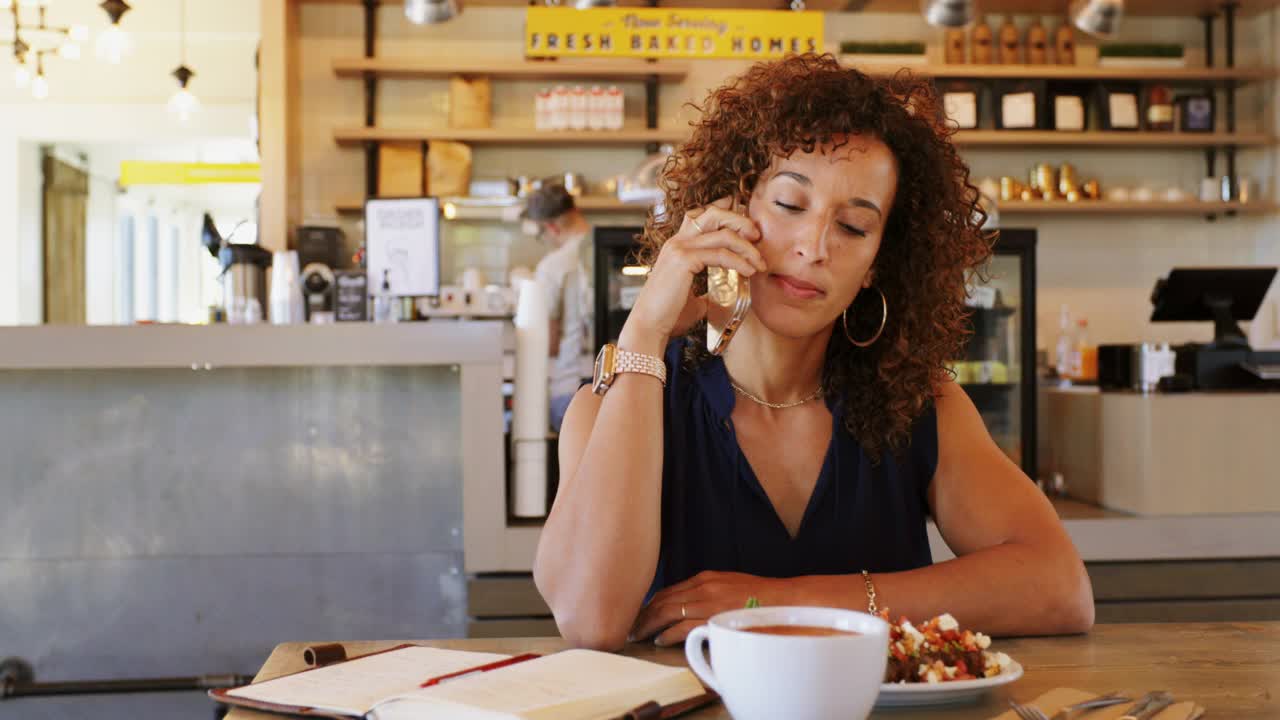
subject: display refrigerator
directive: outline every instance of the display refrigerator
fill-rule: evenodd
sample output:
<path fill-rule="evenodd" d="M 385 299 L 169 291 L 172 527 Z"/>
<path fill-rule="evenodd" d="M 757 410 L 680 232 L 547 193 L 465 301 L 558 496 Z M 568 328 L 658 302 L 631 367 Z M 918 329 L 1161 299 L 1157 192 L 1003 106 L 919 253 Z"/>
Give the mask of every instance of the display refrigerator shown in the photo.
<path fill-rule="evenodd" d="M 989 306 L 972 308 L 971 331 L 963 356 L 950 363 L 958 381 L 974 402 L 997 445 L 1033 479 L 1036 475 L 1036 414 L 1035 323 L 1036 231 L 1031 229 L 1008 229 L 1000 231 L 989 266 L 976 280 L 970 302 Z M 637 262 L 638 238 L 642 230 L 639 226 L 597 227 L 594 234 L 594 349 L 616 340 L 645 279 L 644 270 Z"/>
<path fill-rule="evenodd" d="M 1031 229 L 1004 229 L 999 232 L 989 266 L 974 279 L 970 294 L 972 334 L 968 338 L 963 356 L 951 364 L 957 380 L 975 404 L 996 444 L 1034 480 L 1037 474 L 1036 399 L 1036 283 L 1036 231 Z"/>
<path fill-rule="evenodd" d="M 644 229 L 639 226 L 603 226 L 595 228 L 593 237 L 594 259 L 593 279 L 594 307 L 593 355 L 606 343 L 616 341 L 645 280 L 646 269 L 638 264 L 637 257 L 640 247 L 639 238 Z"/>

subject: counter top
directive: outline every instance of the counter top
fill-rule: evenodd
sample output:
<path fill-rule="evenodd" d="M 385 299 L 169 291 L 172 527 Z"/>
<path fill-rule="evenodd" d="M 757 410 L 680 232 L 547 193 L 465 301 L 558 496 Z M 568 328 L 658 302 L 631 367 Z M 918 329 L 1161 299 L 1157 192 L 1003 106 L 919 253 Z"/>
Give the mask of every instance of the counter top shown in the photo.
<path fill-rule="evenodd" d="M 396 366 L 448 365 L 479 362 L 501 363 L 503 348 L 503 323 L 495 321 L 450 321 L 396 324 L 346 323 L 327 325 L 211 325 L 45 326 L 0 328 L 0 370 L 31 369 L 215 368 L 219 367 Z"/>
<path fill-rule="evenodd" d="M 1280 515 L 1272 513 L 1153 516 L 1138 516 L 1114 511 L 1071 499 L 1059 498 L 1052 501 L 1084 562 L 1115 562 L 1171 560 L 1204 560 L 1242 558 L 1280 558 L 1280 534 L 1274 530 L 1280 526 Z M 941 561 L 954 558 L 931 519 L 928 529 L 934 561 Z"/>

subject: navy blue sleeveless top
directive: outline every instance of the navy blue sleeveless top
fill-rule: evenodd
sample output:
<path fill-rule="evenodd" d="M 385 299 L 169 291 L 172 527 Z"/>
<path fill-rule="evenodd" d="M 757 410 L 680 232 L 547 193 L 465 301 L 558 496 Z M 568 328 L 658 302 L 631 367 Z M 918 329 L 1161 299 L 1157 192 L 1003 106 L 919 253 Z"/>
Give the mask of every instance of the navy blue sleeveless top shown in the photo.
<path fill-rule="evenodd" d="M 835 423 L 823 466 L 795 538 L 791 537 L 754 474 L 735 437 L 730 415 L 736 399 L 722 360 L 714 357 L 692 371 L 682 364 L 683 340 L 676 340 L 667 349 L 668 384 L 665 390 L 661 549 L 651 593 L 707 570 L 730 571 L 770 577 L 900 571 L 931 564 L 926 525 L 928 510 L 926 492 L 937 465 L 936 417 L 932 405 L 912 426 L 910 445 L 897 457 L 887 451 L 875 465 L 843 426 L 839 403 L 828 401 Z"/>

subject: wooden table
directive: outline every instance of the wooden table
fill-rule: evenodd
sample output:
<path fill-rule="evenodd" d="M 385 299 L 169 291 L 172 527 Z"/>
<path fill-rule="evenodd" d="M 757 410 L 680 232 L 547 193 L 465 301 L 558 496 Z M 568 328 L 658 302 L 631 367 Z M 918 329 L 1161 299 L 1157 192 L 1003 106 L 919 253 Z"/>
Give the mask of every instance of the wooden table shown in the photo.
<path fill-rule="evenodd" d="M 1088 636 L 997 640 L 995 647 L 1008 653 L 1027 668 L 1022 680 L 990 694 L 978 705 L 930 710 L 899 710 L 874 713 L 873 718 L 948 720 L 988 720 L 1006 709 L 1008 699 L 1028 700 L 1058 686 L 1101 692 L 1116 689 L 1135 691 L 1168 690 L 1180 699 L 1193 699 L 1208 708 L 1208 717 L 1229 720 L 1274 720 L 1280 717 L 1280 623 L 1267 623 L 1239 623 L 1100 625 Z M 565 648 L 559 639 L 429 640 L 419 643 L 439 647 L 514 654 L 525 652 L 551 653 Z M 304 669 L 301 652 L 308 643 L 285 643 L 277 646 L 255 679 L 260 681 Z M 681 648 L 661 649 L 637 643 L 627 647 L 625 654 L 671 665 L 684 665 L 684 654 Z M 350 656 L 387 648 L 401 641 L 365 642 L 345 642 Z M 695 720 L 728 720 L 729 714 L 719 705 L 688 716 Z M 269 715 L 235 708 L 227 720 L 269 720 Z"/>

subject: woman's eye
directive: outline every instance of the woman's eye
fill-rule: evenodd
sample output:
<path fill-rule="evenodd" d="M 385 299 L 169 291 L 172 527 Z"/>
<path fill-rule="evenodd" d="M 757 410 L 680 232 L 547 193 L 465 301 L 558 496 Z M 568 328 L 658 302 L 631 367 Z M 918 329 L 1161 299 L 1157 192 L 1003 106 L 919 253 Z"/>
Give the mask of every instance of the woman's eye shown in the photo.
<path fill-rule="evenodd" d="M 790 204 L 780 201 L 774 201 L 775 205 L 789 212 L 799 212 L 804 208 L 794 205 Z"/>
<path fill-rule="evenodd" d="M 861 237 L 865 237 L 867 233 L 865 231 L 850 225 L 843 223 L 838 223 L 839 227 L 845 232 L 849 234 Z"/>

